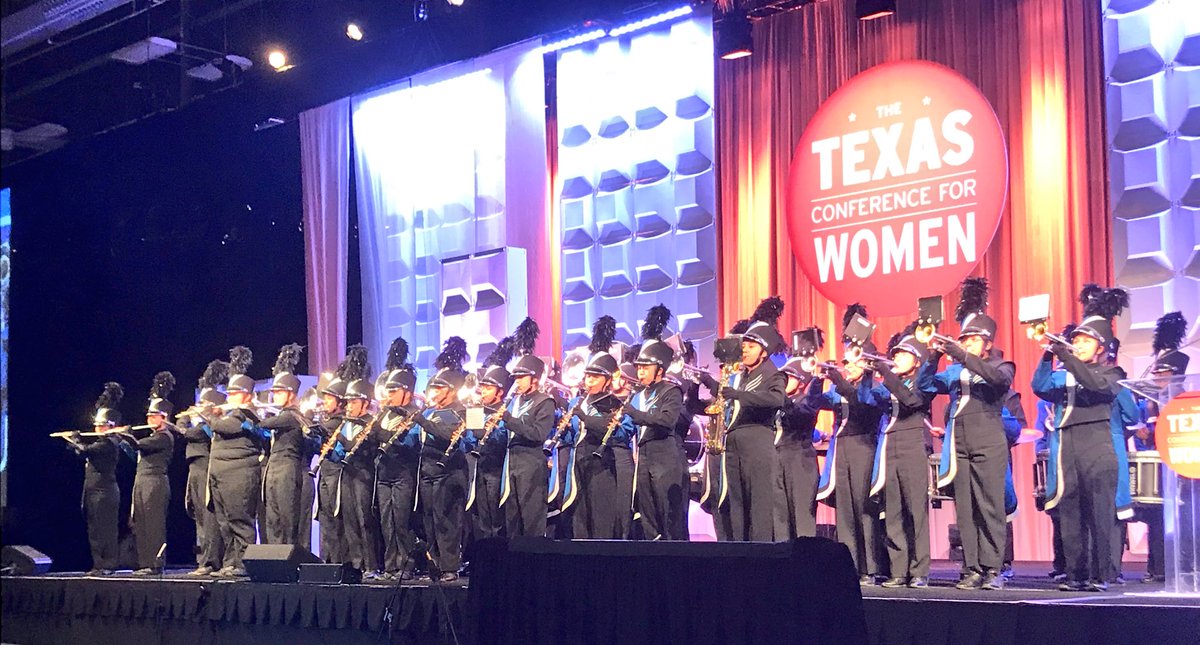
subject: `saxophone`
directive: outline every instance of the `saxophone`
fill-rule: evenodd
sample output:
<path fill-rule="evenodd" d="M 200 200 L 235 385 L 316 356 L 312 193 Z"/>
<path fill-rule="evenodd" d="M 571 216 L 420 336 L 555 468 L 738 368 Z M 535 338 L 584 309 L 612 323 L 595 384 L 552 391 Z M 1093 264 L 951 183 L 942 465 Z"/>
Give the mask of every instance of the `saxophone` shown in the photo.
<path fill-rule="evenodd" d="M 724 397 L 719 392 L 713 401 L 705 410 L 705 414 L 713 417 L 708 427 L 706 443 L 706 453 L 714 455 L 719 455 L 725 451 L 725 419 L 727 403 Z M 722 390 L 729 385 L 734 369 L 733 364 L 723 364 L 721 368 L 721 375 L 720 384 Z"/>
<path fill-rule="evenodd" d="M 609 420 L 606 428 L 606 432 L 601 439 L 599 446 L 592 454 L 597 458 L 602 457 L 603 450 L 611 438 L 615 430 L 620 424 L 621 420 L 624 415 L 624 407 L 630 397 L 625 398 L 620 399 L 621 403 L 613 412 Z"/>

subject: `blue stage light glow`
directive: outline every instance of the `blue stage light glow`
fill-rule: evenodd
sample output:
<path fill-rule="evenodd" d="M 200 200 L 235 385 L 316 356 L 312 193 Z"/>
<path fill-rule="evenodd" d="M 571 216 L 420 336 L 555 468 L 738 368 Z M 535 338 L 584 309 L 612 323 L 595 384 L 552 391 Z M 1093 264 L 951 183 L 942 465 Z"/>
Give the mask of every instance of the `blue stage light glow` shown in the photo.
<path fill-rule="evenodd" d="M 611 29 L 607 34 L 611 37 L 617 37 L 656 25 L 661 24 L 690 14 L 694 11 L 692 5 L 685 5 L 662 13 L 654 15 Z"/>

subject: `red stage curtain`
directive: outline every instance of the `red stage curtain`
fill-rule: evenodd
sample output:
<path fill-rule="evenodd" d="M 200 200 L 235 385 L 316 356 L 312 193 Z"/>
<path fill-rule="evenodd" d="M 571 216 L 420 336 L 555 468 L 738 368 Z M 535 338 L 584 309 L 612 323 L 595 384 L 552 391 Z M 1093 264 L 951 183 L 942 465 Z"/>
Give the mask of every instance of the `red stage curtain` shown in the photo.
<path fill-rule="evenodd" d="M 842 314 L 817 292 L 795 264 L 783 221 L 788 167 L 798 138 L 823 101 L 850 77 L 877 64 L 902 59 L 926 59 L 954 68 L 976 84 L 995 108 L 1009 145 L 1010 179 L 1008 202 L 997 236 L 976 271 L 992 284 L 991 312 L 1001 324 L 998 346 L 1018 363 L 1018 386 L 1033 424 L 1034 402 L 1028 383 L 1040 353 L 1016 322 L 1016 302 L 1023 295 L 1053 293 L 1054 327 L 1079 317 L 1075 296 L 1083 282 L 1109 283 L 1112 277 L 1109 210 L 1107 206 L 1099 3 L 1061 0 L 899 0 L 897 15 L 867 22 L 856 20 L 853 0 L 827 0 L 755 23 L 753 57 L 718 62 L 717 77 L 721 212 L 722 324 L 726 327 L 749 314 L 762 297 L 781 294 L 789 307 L 780 325 L 786 330 L 817 323 L 833 338 Z M 1014 526 L 1018 560 L 1051 559 L 1049 519 L 1034 509 L 1031 494 L 1032 445 L 1023 445 L 1014 450 L 1014 471 L 1022 507 Z M 946 524 L 953 521 L 952 505 L 934 513 L 934 556 L 946 557 Z M 902 318 L 879 318 L 879 344 L 909 321 Z M 950 311 L 958 295 L 944 294 Z"/>

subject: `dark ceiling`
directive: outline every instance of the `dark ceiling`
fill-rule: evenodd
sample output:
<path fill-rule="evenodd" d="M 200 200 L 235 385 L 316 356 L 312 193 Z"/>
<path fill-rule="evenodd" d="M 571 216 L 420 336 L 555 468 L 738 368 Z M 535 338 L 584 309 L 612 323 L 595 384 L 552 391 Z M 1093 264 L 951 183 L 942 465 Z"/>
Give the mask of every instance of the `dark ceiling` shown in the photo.
<path fill-rule="evenodd" d="M 186 106 L 203 109 L 204 98 L 233 89 L 246 108 L 246 119 L 255 123 L 270 117 L 292 119 L 298 111 L 447 62 L 474 56 L 525 38 L 580 29 L 587 21 L 620 22 L 680 3 L 627 0 L 462 0 L 461 7 L 439 0 L 1 0 L 4 31 L 2 92 L 0 102 L 4 142 L 0 161 L 7 166 L 78 139 Z M 44 16 L 46 7 L 116 7 L 55 33 L 41 31 L 21 42 L 17 35 L 29 32 L 27 18 Z M 177 43 L 175 52 L 137 65 L 112 59 L 111 53 L 152 36 Z M 285 50 L 294 69 L 274 73 L 265 60 L 272 47 Z M 189 77 L 188 69 L 207 64 L 221 71 L 219 81 Z M 346 38 L 345 27 L 350 20 L 362 25 L 366 37 L 359 43 Z M 246 70 L 224 57 L 228 54 L 246 58 L 254 64 Z M 419 20 L 419 7 L 424 7 L 427 17 Z"/>

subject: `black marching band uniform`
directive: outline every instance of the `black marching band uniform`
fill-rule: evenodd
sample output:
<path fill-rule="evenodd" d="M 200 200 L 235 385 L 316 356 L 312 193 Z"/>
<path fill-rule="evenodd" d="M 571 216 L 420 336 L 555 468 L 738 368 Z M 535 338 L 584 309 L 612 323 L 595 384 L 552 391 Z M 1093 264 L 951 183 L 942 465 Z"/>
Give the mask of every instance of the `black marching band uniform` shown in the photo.
<path fill-rule="evenodd" d="M 270 433 L 268 458 L 263 482 L 265 526 L 262 542 L 270 544 L 300 544 L 301 530 L 300 518 L 309 518 L 311 506 L 304 507 L 304 485 L 309 478 L 307 472 L 311 451 L 310 445 L 313 440 L 309 432 L 309 422 L 293 399 L 291 404 L 281 408 L 278 414 L 262 421 L 261 427 Z M 274 376 L 270 389 L 271 393 L 282 392 L 299 395 L 300 382 L 294 373 L 303 346 L 291 343 L 280 350 L 273 372 Z"/>
<path fill-rule="evenodd" d="M 346 385 L 346 410 L 337 429 L 338 441 L 344 452 L 333 458 L 342 464 L 337 498 L 341 520 L 344 554 L 342 561 L 364 573 L 364 579 L 375 578 L 380 567 L 373 531 L 375 481 L 375 458 L 378 451 L 374 430 L 378 425 L 374 416 L 367 411 L 367 406 L 373 398 L 373 384 L 364 378 L 370 367 L 363 363 L 364 370 Z M 352 408 L 352 404 L 358 407 L 358 413 Z"/>
<path fill-rule="evenodd" d="M 208 575 L 222 568 L 223 548 L 221 534 L 210 504 L 211 492 L 209 481 L 210 451 L 213 438 L 209 408 L 226 403 L 226 395 L 215 388 L 227 378 L 228 364 L 223 361 L 215 360 L 209 363 L 198 383 L 199 393 L 196 407 L 176 420 L 184 426 L 185 455 L 188 471 L 185 494 L 185 510 L 194 521 L 198 548 L 197 553 L 197 568 L 190 573 L 196 576 Z"/>
<path fill-rule="evenodd" d="M 485 359 L 478 380 L 481 386 L 490 386 L 497 391 L 494 400 L 483 402 L 486 436 L 480 436 L 474 452 L 471 486 L 474 536 L 476 540 L 504 536 L 506 523 L 503 509 L 500 505 L 508 443 L 508 428 L 502 417 L 513 382 L 512 376 L 506 368 L 514 352 L 514 339 L 510 336 L 501 340 L 494 351 Z"/>
<path fill-rule="evenodd" d="M 347 353 L 328 382 L 318 384 L 318 391 L 322 399 L 324 418 L 321 424 L 325 439 L 321 447 L 315 468 L 317 473 L 316 515 L 319 525 L 321 559 L 328 563 L 340 563 L 346 560 L 344 515 L 341 511 L 341 481 L 343 468 L 340 459 L 347 452 L 338 437 L 345 408 L 345 400 L 348 382 L 357 374 L 364 373 L 367 359 L 365 346 L 355 344 L 347 349 Z"/>
<path fill-rule="evenodd" d="M 406 580 L 413 578 L 411 553 L 416 541 L 410 527 L 417 491 L 417 471 L 420 459 L 420 445 L 414 417 L 421 412 L 413 396 L 417 376 L 413 366 L 407 362 L 409 351 L 407 342 L 402 338 L 396 338 L 389 349 L 385 370 L 377 380 L 377 385 L 388 395 L 375 431 L 375 440 L 379 453 L 376 469 L 376 492 L 383 549 L 383 563 L 382 570 L 386 578 Z"/>
<path fill-rule="evenodd" d="M 520 536 L 545 536 L 547 524 L 546 506 L 549 493 L 549 483 L 543 446 L 554 429 L 557 405 L 553 397 L 537 389 L 538 382 L 545 370 L 544 362 L 532 354 L 538 333 L 537 324 L 527 317 L 518 327 L 514 335 L 515 349 L 520 356 L 510 372 L 519 391 L 522 377 L 529 378 L 528 391 L 515 393 L 502 416 L 507 432 L 507 452 L 504 464 L 500 505 L 504 510 L 508 538 Z"/>
<path fill-rule="evenodd" d="M 107 575 L 113 573 L 119 566 L 118 530 L 120 495 L 116 479 L 116 470 L 120 449 L 115 436 L 94 436 L 85 438 L 74 432 L 68 439 L 75 452 L 85 459 L 84 479 L 81 503 L 86 523 L 93 566 L 88 575 Z M 124 393 L 119 383 L 107 382 L 97 402 L 92 424 L 97 433 L 117 426 L 120 422 L 120 414 L 116 408 Z"/>
<path fill-rule="evenodd" d="M 131 522 L 134 532 L 138 566 L 135 575 L 162 574 L 163 564 L 161 558 L 165 550 L 167 513 L 171 495 L 168 469 L 173 456 L 176 427 L 167 421 L 172 413 L 172 406 L 166 399 L 174 388 L 176 378 L 169 372 L 160 372 L 154 376 L 147 413 L 147 420 L 151 426 L 149 434 L 140 437 L 130 434 L 126 440 L 137 453 L 137 465 L 132 495 Z"/>
<path fill-rule="evenodd" d="M 781 370 L 789 380 L 785 390 L 787 398 L 777 417 L 776 447 L 779 464 L 775 517 L 775 537 L 776 541 L 816 535 L 816 495 L 819 479 L 817 454 L 813 443 L 819 409 L 809 405 L 805 393 L 812 376 L 806 365 L 814 361 L 815 354 L 823 347 L 823 335 L 817 327 L 796 332 L 793 348 L 797 355 L 788 360 Z"/>

